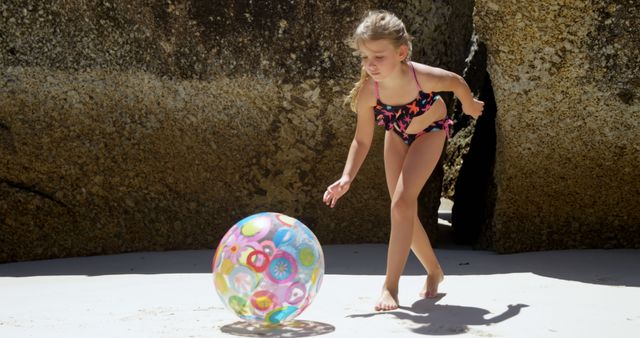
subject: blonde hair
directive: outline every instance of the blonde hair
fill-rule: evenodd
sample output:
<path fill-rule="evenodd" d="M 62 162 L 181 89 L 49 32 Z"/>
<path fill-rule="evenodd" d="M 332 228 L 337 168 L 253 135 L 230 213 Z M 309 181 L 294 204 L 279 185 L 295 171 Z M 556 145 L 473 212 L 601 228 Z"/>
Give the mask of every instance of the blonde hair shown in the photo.
<path fill-rule="evenodd" d="M 358 50 L 360 44 L 365 41 L 388 39 L 396 49 L 403 45 L 408 46 L 408 55 L 402 62 L 407 62 L 411 56 L 412 46 L 411 42 L 412 38 L 408 33 L 403 22 L 391 12 L 383 10 L 377 10 L 373 11 L 369 11 L 357 27 L 354 33 L 349 40 L 349 44 L 353 49 Z M 357 99 L 360 90 L 369 76 L 363 66 L 361 69 L 360 79 L 356 82 L 354 87 L 345 99 L 345 106 L 348 102 L 350 107 L 354 112 L 356 111 Z"/>

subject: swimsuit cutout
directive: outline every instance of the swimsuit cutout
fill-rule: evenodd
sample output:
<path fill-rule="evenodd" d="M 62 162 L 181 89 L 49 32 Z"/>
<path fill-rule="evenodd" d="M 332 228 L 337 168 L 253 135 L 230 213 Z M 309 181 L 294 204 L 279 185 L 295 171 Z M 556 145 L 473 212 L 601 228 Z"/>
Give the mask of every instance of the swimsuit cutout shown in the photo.
<path fill-rule="evenodd" d="M 402 138 L 403 142 L 409 145 L 417 138 L 428 132 L 440 130 L 444 130 L 449 138 L 450 137 L 449 126 L 454 123 L 448 116 L 441 120 L 436 121 L 421 131 L 415 134 L 408 134 L 406 131 L 413 118 L 424 114 L 441 97 L 438 95 L 434 95 L 433 92 L 425 93 L 421 88 L 414 68 L 411 62 L 409 62 L 417 86 L 419 91 L 418 95 L 419 97 L 404 105 L 393 106 L 382 103 L 379 94 L 378 83 L 374 82 L 377 101 L 374 110 L 374 115 L 378 125 L 383 126 L 387 131 L 392 130 Z"/>

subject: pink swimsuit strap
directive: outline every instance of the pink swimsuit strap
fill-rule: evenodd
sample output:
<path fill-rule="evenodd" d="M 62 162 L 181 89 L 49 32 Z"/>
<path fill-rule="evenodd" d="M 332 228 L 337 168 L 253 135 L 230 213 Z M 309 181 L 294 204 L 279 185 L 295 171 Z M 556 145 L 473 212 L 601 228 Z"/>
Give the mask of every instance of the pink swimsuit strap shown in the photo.
<path fill-rule="evenodd" d="M 412 70 L 413 75 L 418 89 L 420 91 L 422 90 L 419 82 L 417 78 L 417 75 L 414 67 L 412 62 L 410 61 L 407 62 Z"/>
<path fill-rule="evenodd" d="M 422 91 L 422 89 L 418 80 L 416 72 L 412 62 L 409 61 L 407 62 L 412 71 L 413 76 L 416 83 L 417 89 L 420 91 Z M 374 87 L 376 98 L 376 99 L 380 100 L 380 98 L 378 82 L 374 80 Z"/>

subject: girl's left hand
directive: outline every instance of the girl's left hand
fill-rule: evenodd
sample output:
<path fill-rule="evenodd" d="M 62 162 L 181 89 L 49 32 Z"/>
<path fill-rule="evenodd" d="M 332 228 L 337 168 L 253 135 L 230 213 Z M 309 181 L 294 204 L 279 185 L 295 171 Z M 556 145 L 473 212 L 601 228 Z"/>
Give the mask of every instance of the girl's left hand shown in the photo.
<path fill-rule="evenodd" d="M 484 106 L 484 102 L 478 100 L 474 98 L 471 104 L 465 105 L 463 104 L 462 108 L 464 113 L 471 116 L 475 118 L 477 118 L 482 114 Z"/>

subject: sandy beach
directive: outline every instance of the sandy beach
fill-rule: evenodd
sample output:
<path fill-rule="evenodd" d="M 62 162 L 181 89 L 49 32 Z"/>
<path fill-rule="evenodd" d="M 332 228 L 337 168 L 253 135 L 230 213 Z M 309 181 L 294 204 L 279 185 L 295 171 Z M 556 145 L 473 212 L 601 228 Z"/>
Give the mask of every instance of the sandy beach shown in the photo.
<path fill-rule="evenodd" d="M 306 337 L 320 335 L 328 337 L 417 337 L 425 335 L 471 337 L 638 337 L 640 329 L 640 250 L 580 250 L 537 252 L 503 255 L 451 245 L 435 250 L 447 275 L 437 299 L 419 299 L 418 293 L 425 280 L 424 273 L 416 258 L 411 255 L 400 285 L 400 310 L 383 313 L 372 310 L 384 277 L 386 245 L 364 244 L 360 245 L 324 245 L 326 268 L 322 288 L 311 306 L 288 327 L 264 330 L 242 322 L 219 301 L 212 284 L 211 265 L 213 250 L 137 253 L 4 264 L 0 265 L 0 337 L 213 337 L 236 336 L 272 337 Z"/>

